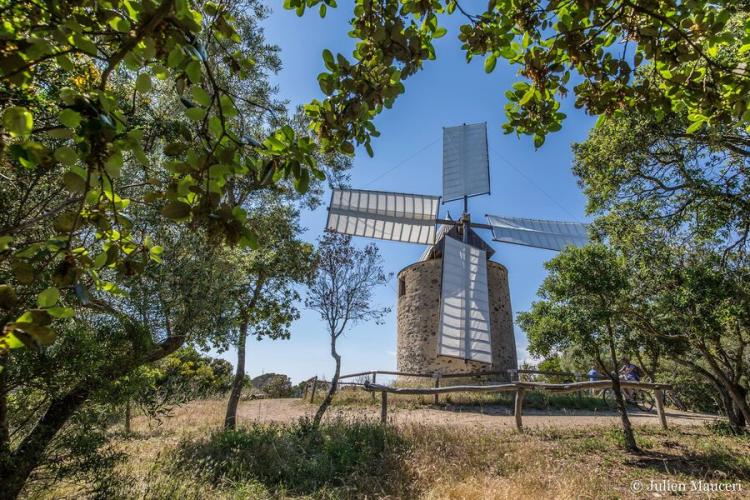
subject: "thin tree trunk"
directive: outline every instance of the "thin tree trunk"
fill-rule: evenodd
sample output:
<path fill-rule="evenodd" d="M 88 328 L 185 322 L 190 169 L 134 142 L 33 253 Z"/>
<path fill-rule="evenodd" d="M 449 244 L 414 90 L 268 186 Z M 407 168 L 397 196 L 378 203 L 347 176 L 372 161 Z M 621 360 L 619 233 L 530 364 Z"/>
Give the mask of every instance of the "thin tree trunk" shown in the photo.
<path fill-rule="evenodd" d="M 336 349 L 336 335 L 332 334 L 331 341 L 331 355 L 335 361 L 335 370 L 333 378 L 332 378 L 330 387 L 325 397 L 315 415 L 313 422 L 313 427 L 318 428 L 326 410 L 328 409 L 337 390 L 340 373 L 341 358 Z"/>
<path fill-rule="evenodd" d="M 609 344 L 611 366 L 615 367 L 615 373 L 610 373 L 610 377 L 613 383 L 613 390 L 618 409 L 620 416 L 624 434 L 624 439 L 627 449 L 634 452 L 639 451 L 633 432 L 631 423 L 628 416 L 625 402 L 623 395 L 619 377 L 617 370 L 617 360 L 612 333 L 610 329 Z"/>
<path fill-rule="evenodd" d="M 237 364 L 235 376 L 233 380 L 232 387 L 227 407 L 224 425 L 225 429 L 236 429 L 237 411 L 239 402 L 244 382 L 245 374 L 246 343 L 248 328 L 248 320 L 243 318 L 240 329 L 237 345 Z"/>
<path fill-rule="evenodd" d="M 1 462 L 8 458 L 10 451 L 10 443 L 8 417 L 7 404 L 7 367 L 6 358 L 0 358 L 0 462 Z"/>
<path fill-rule="evenodd" d="M 129 435 L 130 433 L 131 435 L 131 401 L 129 398 L 126 403 L 125 412 L 125 433 Z"/>

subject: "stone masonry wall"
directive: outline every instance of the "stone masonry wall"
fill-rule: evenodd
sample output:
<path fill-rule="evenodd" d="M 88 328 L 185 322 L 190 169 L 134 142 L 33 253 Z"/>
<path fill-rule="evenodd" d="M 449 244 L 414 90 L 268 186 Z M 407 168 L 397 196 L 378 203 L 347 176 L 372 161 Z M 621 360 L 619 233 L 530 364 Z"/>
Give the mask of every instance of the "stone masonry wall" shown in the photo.
<path fill-rule="evenodd" d="M 452 373 L 474 371 L 504 370 L 517 368 L 516 352 L 507 273 L 506 267 L 489 260 L 488 268 L 492 353 L 492 366 L 482 363 L 437 355 L 442 266 L 442 259 L 432 259 L 415 263 L 401 270 L 398 275 L 399 283 L 399 294 L 397 312 L 397 361 L 398 371 L 428 373 Z"/>

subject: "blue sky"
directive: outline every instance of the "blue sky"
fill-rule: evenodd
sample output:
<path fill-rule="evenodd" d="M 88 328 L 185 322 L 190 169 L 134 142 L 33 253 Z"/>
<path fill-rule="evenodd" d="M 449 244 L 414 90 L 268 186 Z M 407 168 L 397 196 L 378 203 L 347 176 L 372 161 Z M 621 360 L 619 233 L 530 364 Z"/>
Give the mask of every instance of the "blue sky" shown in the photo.
<path fill-rule="evenodd" d="M 493 74 L 485 74 L 480 58 L 467 64 L 456 37 L 461 17 L 441 19 L 449 34 L 436 42 L 437 60 L 426 63 L 422 71 L 405 82 L 406 90 L 391 110 L 384 111 L 375 122 L 382 135 L 374 140 L 375 157 L 370 159 L 361 147 L 356 152 L 351 173 L 352 188 L 440 195 L 441 189 L 442 127 L 464 123 L 487 122 L 488 128 L 492 195 L 471 198 L 469 208 L 475 221 L 487 214 L 584 221 L 585 199 L 571 172 L 571 144 L 584 140 L 595 119 L 573 108 L 571 101 L 563 104 L 563 111 L 569 115 L 561 131 L 549 137 L 541 149 L 535 150 L 530 138 L 502 134 L 504 93 L 516 79 L 515 70 L 499 62 Z M 289 100 L 290 108 L 321 96 L 316 77 L 324 69 L 321 54 L 324 48 L 349 55 L 354 42 L 348 35 L 349 2 L 341 2 L 338 9 L 329 9 L 325 20 L 312 11 L 301 18 L 274 3 L 274 11 L 265 23 L 267 41 L 280 46 L 283 69 L 274 79 L 282 98 Z M 288 374 L 295 383 L 314 375 L 330 377 L 333 367 L 324 326 L 315 312 L 303 310 L 302 317 L 294 326 L 290 340 L 249 340 L 246 370 L 253 376 L 271 371 Z M 392 370 L 396 368 L 395 277 L 389 285 L 376 292 L 377 304 L 394 307 L 384 325 L 362 324 L 351 329 L 339 342 L 343 373 L 375 369 Z M 513 313 L 528 309 L 545 274 L 543 265 L 555 252 L 493 242 L 496 252 L 492 259 L 508 267 Z M 396 273 L 419 258 L 424 246 L 375 240 L 382 252 L 387 272 Z M 307 240 L 314 241 L 324 230 L 326 213 L 325 206 L 313 212 L 304 212 L 302 219 Z M 516 339 L 519 361 L 527 359 L 525 334 L 516 326 Z M 454 218 L 461 214 L 461 201 L 441 206 L 441 217 L 449 211 Z M 234 350 L 221 355 L 234 363 Z M 360 246 L 372 241 L 359 238 L 354 242 Z M 484 239 L 491 242 L 489 233 L 480 232 Z"/>

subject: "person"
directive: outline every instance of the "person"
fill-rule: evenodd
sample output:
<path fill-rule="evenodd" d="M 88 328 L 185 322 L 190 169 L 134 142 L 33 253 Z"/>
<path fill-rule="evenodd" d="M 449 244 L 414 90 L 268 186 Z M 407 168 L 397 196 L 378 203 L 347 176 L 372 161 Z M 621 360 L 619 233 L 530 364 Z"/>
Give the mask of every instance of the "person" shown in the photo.
<path fill-rule="evenodd" d="M 630 362 L 629 357 L 622 357 L 622 366 L 619 371 L 620 378 L 627 381 L 639 382 L 641 377 L 641 369 L 636 365 Z M 627 401 L 632 403 L 634 392 L 633 390 L 624 389 L 623 392 L 625 395 Z"/>
<path fill-rule="evenodd" d="M 599 380 L 602 376 L 602 375 L 593 365 L 587 375 L 590 382 L 595 382 Z M 594 396 L 596 391 L 593 387 L 590 391 L 592 396 Z"/>
<path fill-rule="evenodd" d="M 590 371 L 587 373 L 589 380 L 589 381 L 594 382 L 600 380 L 601 376 L 601 374 L 596 368 L 592 366 Z"/>
<path fill-rule="evenodd" d="M 619 371 L 619 373 L 624 380 L 629 381 L 633 381 L 637 382 L 640 381 L 640 376 L 641 372 L 640 368 L 636 365 L 630 362 L 629 357 L 622 357 L 622 366 Z"/>

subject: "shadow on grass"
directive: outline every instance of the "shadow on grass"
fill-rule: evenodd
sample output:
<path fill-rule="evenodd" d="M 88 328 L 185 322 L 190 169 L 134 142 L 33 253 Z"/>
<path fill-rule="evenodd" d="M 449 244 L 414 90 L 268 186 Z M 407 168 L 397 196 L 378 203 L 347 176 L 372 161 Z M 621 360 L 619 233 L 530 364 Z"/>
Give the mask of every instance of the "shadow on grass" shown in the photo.
<path fill-rule="evenodd" d="M 303 419 L 292 425 L 256 424 L 231 431 L 217 431 L 200 441 L 187 440 L 180 443 L 171 461 L 175 472 L 199 477 L 218 486 L 231 486 L 234 490 L 245 484 L 262 484 L 272 494 L 294 494 L 343 497 L 386 496 L 409 497 L 408 484 L 403 465 L 407 444 L 394 429 L 382 426 L 372 421 L 338 419 L 324 424 L 316 431 L 307 419 Z"/>
<path fill-rule="evenodd" d="M 656 452 L 645 452 L 640 456 L 635 457 L 627 464 L 632 466 L 644 469 L 649 469 L 662 474 L 683 474 L 698 479 L 717 479 L 746 480 L 750 479 L 750 462 L 745 458 L 735 453 L 713 449 L 705 452 L 695 452 L 684 455 L 678 455 Z"/>

